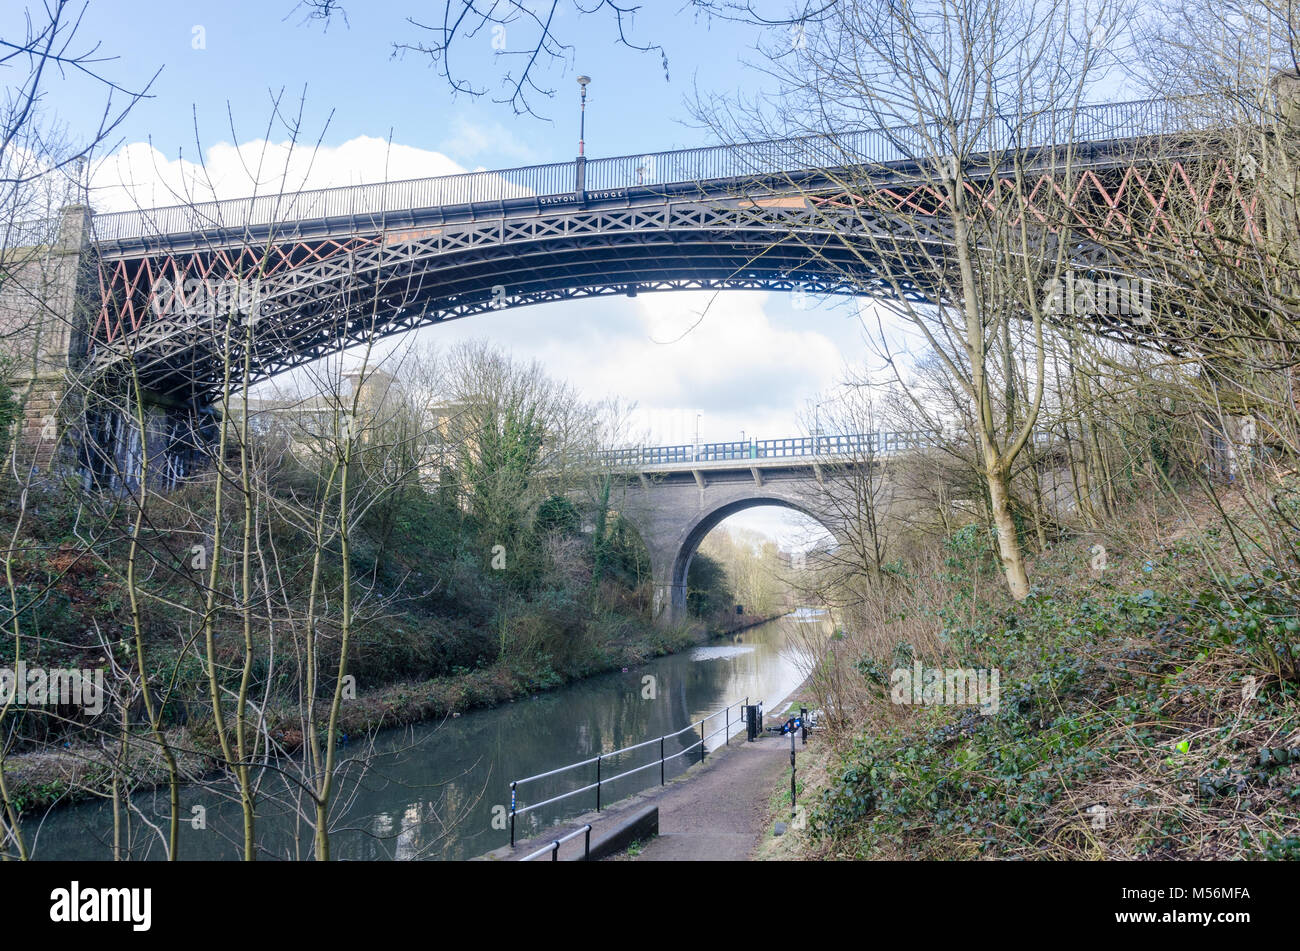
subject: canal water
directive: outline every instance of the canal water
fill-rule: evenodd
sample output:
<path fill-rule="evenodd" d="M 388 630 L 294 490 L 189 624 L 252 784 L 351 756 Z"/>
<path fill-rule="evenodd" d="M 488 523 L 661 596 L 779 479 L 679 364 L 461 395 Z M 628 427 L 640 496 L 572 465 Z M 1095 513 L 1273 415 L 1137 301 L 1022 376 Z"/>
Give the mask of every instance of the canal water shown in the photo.
<path fill-rule="evenodd" d="M 339 859 L 466 859 L 507 844 L 510 782 L 691 727 L 664 742 L 665 776 L 670 779 L 699 759 L 699 719 L 741 701 L 762 702 L 770 725 L 811 668 L 811 644 L 829 634 L 829 623 L 821 611 L 803 610 L 702 646 L 619 672 L 593 677 L 565 688 L 440 722 L 381 732 L 372 744 L 354 743 L 342 747 L 342 755 L 352 761 L 341 786 L 332 837 L 332 856 Z M 111 859 L 112 815 L 107 801 L 57 808 L 24 824 L 35 859 Z M 204 829 L 181 823 L 181 855 L 187 859 L 237 859 L 241 854 L 242 814 L 229 789 L 195 787 L 182 791 L 182 817 L 202 816 Z M 284 778 L 269 770 L 262 772 L 256 836 L 264 858 L 309 858 L 312 832 L 295 818 L 295 791 Z M 602 786 L 601 797 L 606 805 L 660 782 L 659 743 L 601 762 L 603 779 L 645 764 L 635 775 Z M 166 790 L 138 796 L 130 833 L 134 858 L 162 859 L 163 850 L 144 819 L 165 829 Z M 594 789 L 517 817 L 517 837 L 522 840 L 595 807 Z M 591 765 L 520 786 L 518 807 L 541 802 L 594 783 L 596 765 Z M 744 734 L 732 708 L 732 741 Z M 721 731 L 707 743 L 711 750 L 725 742 Z M 708 722 L 707 733 L 724 726 L 721 716 Z"/>

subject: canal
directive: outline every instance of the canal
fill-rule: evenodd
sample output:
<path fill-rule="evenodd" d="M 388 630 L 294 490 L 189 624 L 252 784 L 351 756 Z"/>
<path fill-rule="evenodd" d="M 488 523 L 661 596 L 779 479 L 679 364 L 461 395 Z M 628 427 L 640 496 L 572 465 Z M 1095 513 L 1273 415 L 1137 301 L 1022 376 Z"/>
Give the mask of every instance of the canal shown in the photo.
<path fill-rule="evenodd" d="M 593 677 L 559 690 L 439 722 L 381 732 L 370 743 L 352 742 L 341 749 L 348 762 L 340 790 L 331 840 L 334 858 L 371 860 L 466 859 L 508 843 L 509 782 L 698 724 L 701 718 L 747 697 L 773 716 L 810 670 L 813 643 L 829 635 L 829 622 L 821 613 L 804 609 L 744 632 L 627 670 Z M 24 824 L 34 858 L 51 860 L 112 858 L 112 811 L 107 801 L 57 808 Z M 229 788 L 210 783 L 182 791 L 181 857 L 187 859 L 238 859 L 242 840 L 242 814 Z M 284 775 L 265 769 L 260 776 L 257 839 L 264 858 L 309 858 L 312 833 L 297 816 L 309 805 Z M 130 830 L 133 858 L 162 859 L 163 849 L 149 823 L 165 830 L 166 790 L 137 796 Z M 653 761 L 656 765 L 601 790 L 606 804 L 660 782 L 658 743 L 602 765 L 605 777 Z M 519 817 L 517 835 L 521 840 L 595 806 L 594 790 Z M 521 787 L 519 804 L 542 801 L 594 782 L 594 765 Z M 697 741 L 699 731 L 687 731 L 665 745 L 668 757 Z M 665 772 L 670 779 L 699 758 L 695 753 L 670 759 Z M 725 740 L 721 734 L 708 743 L 712 749 Z"/>

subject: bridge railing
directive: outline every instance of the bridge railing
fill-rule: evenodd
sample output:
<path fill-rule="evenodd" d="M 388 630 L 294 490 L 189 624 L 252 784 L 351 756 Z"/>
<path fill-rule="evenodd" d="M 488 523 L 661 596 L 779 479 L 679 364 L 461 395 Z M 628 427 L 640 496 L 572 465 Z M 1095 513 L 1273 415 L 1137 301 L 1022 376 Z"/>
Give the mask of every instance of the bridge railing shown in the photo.
<path fill-rule="evenodd" d="M 884 454 L 938 446 L 941 442 L 940 434 L 922 431 L 886 432 L 851 434 L 827 434 L 771 439 L 653 447 L 633 447 L 599 452 L 597 458 L 603 463 L 617 467 L 684 465 L 700 462 L 715 462 L 847 455 L 860 456 Z"/>
<path fill-rule="evenodd" d="M 673 184 L 869 164 L 885 164 L 958 151 L 975 154 L 1042 147 L 1069 142 L 1079 143 L 1133 138 L 1179 130 L 1188 124 L 1185 112 L 1172 100 L 1151 99 L 1127 102 L 1097 104 L 1076 109 L 1047 110 L 1031 115 L 984 116 L 953 127 L 939 124 L 895 125 L 829 136 L 814 135 L 593 160 L 586 162 L 586 187 L 590 190 L 627 188 L 636 185 Z"/>
<path fill-rule="evenodd" d="M 355 186 L 347 186 L 270 194 L 252 198 L 220 200 L 133 211 L 101 214 L 94 217 L 95 236 L 99 240 L 122 240 L 154 234 L 172 234 L 231 228 L 266 226 L 285 221 L 379 216 L 390 212 L 463 205 L 542 195 L 555 195 L 574 190 L 574 162 L 567 162 Z"/>
<path fill-rule="evenodd" d="M 0 247 L 9 248 L 19 248 L 52 244 L 58 237 L 60 219 L 56 216 L 52 217 L 9 222 L 0 226 Z"/>
<path fill-rule="evenodd" d="M 721 734 L 728 744 L 733 726 L 743 723 L 743 710 L 749 701 L 745 698 L 676 731 L 636 744 L 611 751 L 532 776 L 510 782 L 510 845 L 514 848 L 516 836 L 516 817 L 592 792 L 597 813 L 603 808 L 602 791 L 605 786 L 636 774 L 659 767 L 661 785 L 666 784 L 667 763 L 698 751 L 700 762 L 704 760 L 709 740 Z M 594 781 L 537 802 L 522 804 L 519 795 L 521 788 L 545 779 L 551 779 L 588 767 L 594 767 Z M 658 756 L 645 763 L 612 775 L 602 775 L 602 768 L 622 755 L 657 746 Z M 667 753 L 667 744 L 695 730 L 699 730 L 699 738 L 672 753 Z M 723 724 L 708 732 L 708 723 L 722 718 Z M 737 715 L 732 717 L 733 709 Z"/>
<path fill-rule="evenodd" d="M 587 160 L 584 167 L 584 189 L 588 192 L 783 173 L 915 159 L 960 146 L 961 152 L 991 152 L 1011 148 L 1039 148 L 1053 144 L 1134 138 L 1179 130 L 1187 125 L 1186 112 L 1173 100 L 1143 100 L 1042 112 L 1032 115 L 985 116 L 947 127 L 937 124 L 898 125 L 828 136 L 818 135 Z M 370 217 L 378 228 L 385 213 L 538 197 L 573 195 L 577 187 L 577 162 L 556 163 L 374 184 L 321 189 L 96 215 L 93 221 L 97 240 L 108 241 L 222 229 L 235 229 L 317 219 Z"/>
<path fill-rule="evenodd" d="M 916 431 L 886 431 L 856 434 L 825 434 L 772 439 L 648 447 L 630 447 L 597 452 L 597 461 L 613 467 L 643 467 L 699 463 L 806 457 L 863 456 L 886 455 L 919 449 L 938 448 L 959 438 L 937 432 L 920 430 Z M 1050 431 L 1038 430 L 1032 434 L 1031 443 L 1040 446 L 1051 442 L 1054 437 Z"/>

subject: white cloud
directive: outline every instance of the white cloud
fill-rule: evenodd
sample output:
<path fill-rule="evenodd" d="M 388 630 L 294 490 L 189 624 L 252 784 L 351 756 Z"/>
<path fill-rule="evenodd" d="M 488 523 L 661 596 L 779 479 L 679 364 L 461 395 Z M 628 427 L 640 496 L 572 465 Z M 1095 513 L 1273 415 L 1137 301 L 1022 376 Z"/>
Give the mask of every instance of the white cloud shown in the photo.
<path fill-rule="evenodd" d="M 457 115 L 452 120 L 449 135 L 437 145 L 439 150 L 455 156 L 463 161 L 522 164 L 531 164 L 537 161 L 537 153 L 498 122 L 469 121 L 463 116 Z"/>
<path fill-rule="evenodd" d="M 238 145 L 222 142 L 209 147 L 202 163 L 180 157 L 170 160 L 148 142 L 130 143 L 97 163 L 91 175 L 91 203 L 99 213 L 302 190 L 455 174 L 467 170 L 442 153 L 391 143 L 377 137 L 361 136 L 335 146 L 313 147 L 301 144 L 255 140 Z"/>
<path fill-rule="evenodd" d="M 485 337 L 498 342 L 518 359 L 538 359 L 552 376 L 572 382 L 589 399 L 617 395 L 638 405 L 637 426 L 648 430 L 652 442 L 681 443 L 693 441 L 697 412 L 701 438 L 706 441 L 738 440 L 743 429 L 747 438 L 771 438 L 794 435 L 806 400 L 837 382 L 845 364 L 837 343 L 820 330 L 786 326 L 772 319 L 776 295 L 754 292 L 666 292 L 639 296 L 634 300 L 607 298 L 547 305 L 473 318 L 426 330 L 423 338 L 441 347 L 466 338 Z"/>
<path fill-rule="evenodd" d="M 785 550 L 806 550 L 821 541 L 830 537 L 829 531 L 808 516 L 790 509 L 773 506 L 761 506 L 745 510 L 724 520 L 718 528 L 729 530 L 735 529 L 752 531 L 773 539 Z"/>
<path fill-rule="evenodd" d="M 774 298 L 768 293 L 725 293 L 716 295 L 694 292 L 647 295 L 638 299 L 645 335 L 641 340 L 621 340 L 606 354 L 604 384 L 649 408 L 704 408 L 705 415 L 700 422 L 702 438 L 723 440 L 740 439 L 742 429 L 747 438 L 769 438 L 794 434 L 803 399 L 832 384 L 843 367 L 838 347 L 824 334 L 814 330 L 781 326 L 773 321 L 767 308 Z"/>

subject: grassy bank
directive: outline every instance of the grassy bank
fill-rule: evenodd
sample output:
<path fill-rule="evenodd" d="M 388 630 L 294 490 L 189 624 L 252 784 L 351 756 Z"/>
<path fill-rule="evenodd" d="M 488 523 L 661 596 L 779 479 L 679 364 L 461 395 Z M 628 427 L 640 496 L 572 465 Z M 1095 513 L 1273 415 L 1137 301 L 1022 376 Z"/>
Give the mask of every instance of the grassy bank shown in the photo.
<path fill-rule="evenodd" d="M 1268 558 L 1251 559 L 1243 572 L 1240 535 L 1225 530 L 1216 507 L 1181 507 L 1132 513 L 1103 532 L 1064 538 L 1034 559 L 1032 596 L 1017 604 L 1002 594 L 989 551 L 967 535 L 951 538 L 926 579 L 914 578 L 890 618 L 868 637 L 847 633 L 821 661 L 811 688 L 832 716 L 801 774 L 809 781 L 807 829 L 768 849 L 775 856 L 900 859 L 1042 858 L 1056 859 L 1300 859 L 1300 604 L 1292 578 Z M 996 706 L 895 703 L 893 672 L 919 663 L 926 668 L 982 668 L 999 673 Z"/>

